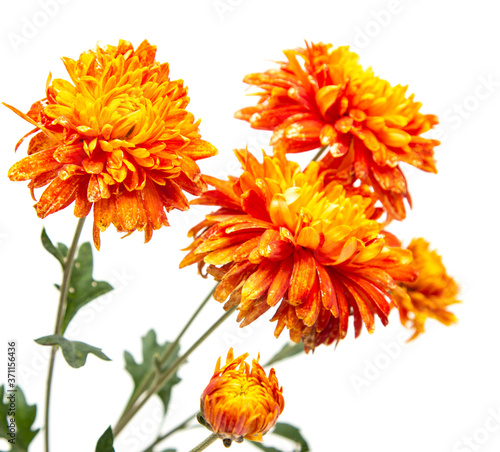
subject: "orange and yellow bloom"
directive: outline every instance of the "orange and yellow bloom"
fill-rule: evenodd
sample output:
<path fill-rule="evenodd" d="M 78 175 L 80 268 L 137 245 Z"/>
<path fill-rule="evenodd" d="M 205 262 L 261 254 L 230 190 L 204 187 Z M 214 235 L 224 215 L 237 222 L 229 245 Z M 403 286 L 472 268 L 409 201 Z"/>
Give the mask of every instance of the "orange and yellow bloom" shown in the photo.
<path fill-rule="evenodd" d="M 448 311 L 448 306 L 461 302 L 456 298 L 460 290 L 453 278 L 448 275 L 440 257 L 435 250 L 431 252 L 429 243 L 421 238 L 412 240 L 408 248 L 414 256 L 413 265 L 418 271 L 418 278 L 413 282 L 408 282 L 401 285 L 404 291 L 409 296 L 402 296 L 399 308 L 401 322 L 406 326 L 414 330 L 413 339 L 425 331 L 425 321 L 429 318 L 433 318 L 448 326 L 458 321 L 454 314 Z"/>
<path fill-rule="evenodd" d="M 9 171 L 10 179 L 16 181 L 30 180 L 29 186 L 34 199 L 34 189 L 48 185 L 35 206 L 38 215 L 41 219 L 74 203 L 74 214 L 78 217 L 86 217 L 93 206 L 94 220 L 94 243 L 98 249 L 100 245 L 100 233 L 113 223 L 119 232 L 145 231 L 145 242 L 149 241 L 154 231 L 169 224 L 165 213 L 173 209 L 187 210 L 189 206 L 183 191 L 199 196 L 206 187 L 195 161 L 217 154 L 213 145 L 199 138 L 198 124 L 191 113 L 186 110 L 189 100 L 182 80 L 170 81 L 168 64 L 155 62 L 156 47 L 145 41 L 136 49 L 128 42 L 121 40 L 117 46 L 98 47 L 81 54 L 78 60 L 62 58 L 71 80 L 56 79 L 47 83 L 46 98 L 34 103 L 26 115 L 14 108 L 9 107 L 35 127 L 27 136 L 36 133 L 30 140 L 27 157 L 15 164 Z"/>
<path fill-rule="evenodd" d="M 358 62 L 358 56 L 346 47 L 333 48 L 330 44 L 310 44 L 303 48 L 284 51 L 287 62 L 282 62 L 279 69 L 247 75 L 243 81 L 260 88 L 258 105 L 239 110 L 235 116 L 240 119 L 247 120 L 253 128 L 273 131 L 271 142 L 276 152 L 300 152 L 326 146 L 330 149 L 323 160 L 326 165 L 355 180 L 360 180 L 372 186 L 387 210 L 390 218 L 403 219 L 405 215 L 404 199 L 411 200 L 404 175 L 398 163 L 405 162 L 425 171 L 436 172 L 432 149 L 440 142 L 421 136 L 438 122 L 434 115 L 424 115 L 419 112 L 421 104 L 406 96 L 407 87 L 399 85 L 393 87 L 386 81 L 376 77 L 371 69 L 363 69 Z"/>
<path fill-rule="evenodd" d="M 387 325 L 389 312 L 395 301 L 393 291 L 401 281 L 411 282 L 417 275 L 410 265 L 412 258 L 411 252 L 388 244 L 381 225 L 372 218 L 375 211 L 372 200 L 358 195 L 347 196 L 343 187 L 334 182 L 325 185 L 321 163 L 312 162 L 303 173 L 297 164 L 286 160 L 284 154 L 271 158 L 265 155 L 262 164 L 247 151 L 235 151 L 244 169 L 242 176 L 224 181 L 205 175 L 206 182 L 214 188 L 192 202 L 196 204 L 220 206 L 190 232 L 196 238 L 189 248 L 190 252 L 181 263 L 181 267 L 196 263 L 201 267 L 208 263 L 207 271 L 219 281 L 213 297 L 220 302 L 226 301 L 225 309 L 238 305 L 238 319 L 244 327 L 273 307 L 278 307 L 272 319 L 277 321 L 276 337 L 287 327 L 294 342 L 303 341 L 306 351 L 324 343 L 338 342 L 346 336 L 350 314 L 354 317 L 355 336 L 360 334 L 363 322 L 370 333 L 374 330 L 376 315 Z"/>
<path fill-rule="evenodd" d="M 248 353 L 234 359 L 232 347 L 228 352 L 225 366 L 221 367 L 221 357 L 217 362 L 214 373 L 208 385 L 203 392 L 200 399 L 201 413 L 212 431 L 225 441 L 225 446 L 233 441 L 242 442 L 244 438 L 255 441 L 261 441 L 263 436 L 276 424 L 278 418 L 284 409 L 284 398 L 273 368 L 267 376 L 258 359 L 252 361 L 252 366 L 245 362 Z"/>

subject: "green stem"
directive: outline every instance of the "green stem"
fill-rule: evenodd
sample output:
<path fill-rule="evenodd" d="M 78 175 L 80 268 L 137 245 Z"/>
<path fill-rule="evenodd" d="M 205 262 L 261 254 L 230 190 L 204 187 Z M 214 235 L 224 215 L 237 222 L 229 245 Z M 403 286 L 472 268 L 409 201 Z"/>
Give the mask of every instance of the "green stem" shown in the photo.
<path fill-rule="evenodd" d="M 54 334 L 56 335 L 60 334 L 63 320 L 66 308 L 66 304 L 70 280 L 73 267 L 73 263 L 82 229 L 85 221 L 85 217 L 79 219 L 70 248 L 66 257 L 63 272 L 63 277 L 60 289 L 59 303 L 56 318 L 56 322 L 54 330 Z M 50 405 L 51 388 L 54 369 L 56 350 L 57 352 L 57 346 L 53 346 L 51 350 L 46 387 L 45 410 L 45 452 L 49 452 L 49 427 Z"/>
<path fill-rule="evenodd" d="M 168 361 L 175 350 L 181 339 L 187 330 L 206 304 L 211 298 L 217 286 L 215 286 L 206 297 L 188 321 L 173 343 L 172 342 L 159 358 L 159 363 L 160 367 L 164 365 Z M 151 370 L 142 381 L 138 388 L 134 391 L 120 417 L 117 426 L 123 418 L 146 390 L 150 387 L 154 380 L 155 375 L 155 371 Z"/>
<path fill-rule="evenodd" d="M 317 153 L 313 158 L 311 161 L 317 161 L 321 155 L 326 149 L 328 146 L 326 145 L 324 146 L 322 146 Z"/>
<path fill-rule="evenodd" d="M 177 370 L 184 362 L 198 347 L 214 331 L 236 310 L 236 305 L 222 315 L 190 348 L 185 354 L 178 358 L 166 369 L 159 374 L 155 382 L 148 390 L 142 400 L 127 411 L 117 424 L 113 432 L 115 437 L 120 433 L 137 412 L 141 409 L 151 396 L 157 394 L 168 381 L 168 380 L 174 376 Z"/>
<path fill-rule="evenodd" d="M 191 452 L 199 452 L 205 450 L 208 446 L 212 444 L 218 439 L 218 435 L 214 433 L 212 433 L 212 434 L 197 446 L 190 451 Z"/>
<path fill-rule="evenodd" d="M 146 448 L 144 452 L 146 452 L 152 450 L 153 450 L 154 445 L 155 446 L 173 434 L 180 430 L 184 429 L 188 423 L 192 421 L 196 416 L 196 412 L 180 424 L 174 428 L 163 435 L 158 437 L 150 446 Z"/>

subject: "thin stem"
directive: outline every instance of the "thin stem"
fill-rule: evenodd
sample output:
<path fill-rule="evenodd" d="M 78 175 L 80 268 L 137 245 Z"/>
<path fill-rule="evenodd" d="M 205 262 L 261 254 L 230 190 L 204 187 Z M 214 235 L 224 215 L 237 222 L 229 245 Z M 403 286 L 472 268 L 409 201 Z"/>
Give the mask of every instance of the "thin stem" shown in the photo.
<path fill-rule="evenodd" d="M 188 321 L 173 343 L 172 342 L 159 358 L 159 363 L 161 367 L 168 361 L 175 350 L 181 339 L 187 330 L 206 304 L 211 298 L 217 286 L 215 286 L 206 297 Z M 125 415 L 137 401 L 144 392 L 150 387 L 154 380 L 155 372 L 153 369 L 142 381 L 138 388 L 134 391 L 120 417 L 118 423 L 120 422 Z"/>
<path fill-rule="evenodd" d="M 216 433 L 212 433 L 212 434 L 197 446 L 190 451 L 191 452 L 199 452 L 205 450 L 208 446 L 212 444 L 218 439 L 218 435 Z"/>
<path fill-rule="evenodd" d="M 70 248 L 66 257 L 63 272 L 63 277 L 60 289 L 59 303 L 56 318 L 56 322 L 54 330 L 54 334 L 56 335 L 60 334 L 65 311 L 70 279 L 73 267 L 73 263 L 77 248 L 78 243 L 83 227 L 85 221 L 85 217 L 79 219 Z M 49 426 L 51 389 L 57 346 L 52 346 L 49 364 L 46 386 L 45 413 L 45 452 L 49 452 Z"/>
<path fill-rule="evenodd" d="M 222 315 L 190 348 L 185 354 L 178 358 L 166 369 L 159 375 L 153 385 L 149 389 L 142 400 L 131 408 L 120 420 L 117 424 L 113 432 L 115 437 L 120 433 L 137 412 L 141 409 L 151 396 L 157 393 L 167 383 L 169 379 L 173 377 L 180 366 L 198 347 L 214 331 L 236 310 L 236 305 Z"/>
<path fill-rule="evenodd" d="M 146 448 L 144 452 L 146 452 L 153 449 L 154 445 L 155 446 L 173 434 L 180 430 L 184 429 L 186 425 L 190 422 L 196 417 L 196 413 L 194 413 L 188 418 L 180 424 L 174 428 L 163 435 L 158 437 L 150 446 Z"/>
<path fill-rule="evenodd" d="M 321 155 L 326 149 L 328 146 L 326 145 L 324 146 L 322 146 L 317 153 L 313 158 L 312 161 L 317 161 Z"/>

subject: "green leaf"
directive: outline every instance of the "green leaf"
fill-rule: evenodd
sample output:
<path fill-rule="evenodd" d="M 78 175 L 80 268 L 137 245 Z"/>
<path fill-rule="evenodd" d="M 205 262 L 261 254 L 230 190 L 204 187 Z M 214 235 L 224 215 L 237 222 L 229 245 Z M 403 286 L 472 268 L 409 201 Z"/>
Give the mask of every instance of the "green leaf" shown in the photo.
<path fill-rule="evenodd" d="M 34 340 L 40 345 L 60 345 L 64 358 L 69 365 L 74 368 L 81 368 L 86 362 L 87 356 L 90 352 L 102 360 L 111 361 L 100 349 L 78 341 L 71 341 L 59 335 L 50 335 Z"/>
<path fill-rule="evenodd" d="M 307 443 L 301 434 L 298 428 L 286 423 L 277 423 L 272 433 L 283 437 L 295 442 L 300 446 L 300 452 L 308 452 L 310 451 L 309 447 Z"/>
<path fill-rule="evenodd" d="M 15 392 L 6 392 L 3 385 L 0 388 L 0 438 L 4 438 L 8 441 L 13 439 L 10 435 L 9 429 L 10 419 L 15 419 L 15 443 L 11 443 L 11 452 L 27 452 L 29 445 L 40 429 L 33 430 L 31 429 L 36 417 L 37 405 L 28 405 L 23 392 L 19 386 L 16 388 Z M 7 396 L 15 396 L 15 415 L 9 412 L 11 403 Z"/>
<path fill-rule="evenodd" d="M 269 366 L 279 361 L 289 358 L 298 354 L 304 351 L 304 347 L 302 343 L 288 343 L 265 364 L 265 366 Z"/>
<path fill-rule="evenodd" d="M 46 232 L 45 228 L 42 229 L 41 239 L 43 247 L 59 261 L 63 269 L 65 265 L 65 257 L 67 253 L 67 248 L 66 249 L 66 253 L 63 253 L 61 247 L 59 246 L 63 244 L 58 244 L 58 247 L 54 246 L 54 245 L 48 236 Z"/>
<path fill-rule="evenodd" d="M 65 244 L 61 243 L 58 242 L 57 245 L 58 250 L 61 252 L 65 259 L 67 256 L 68 252 L 68 248 Z"/>
<path fill-rule="evenodd" d="M 112 430 L 110 425 L 107 429 L 99 439 L 96 446 L 95 452 L 114 452 L 115 450 L 113 446 L 113 435 Z"/>
<path fill-rule="evenodd" d="M 178 356 L 180 346 L 177 345 L 167 361 L 160 367 L 157 360 L 169 347 L 171 343 L 167 342 L 161 345 L 157 343 L 157 338 L 154 330 L 150 330 L 142 339 L 142 355 L 143 359 L 140 365 L 128 351 L 124 351 L 125 367 L 131 376 L 134 382 L 134 390 L 132 396 L 135 396 L 142 382 L 150 372 L 156 368 L 157 371 L 163 371 L 173 363 Z M 171 390 L 173 386 L 182 380 L 175 375 L 168 380 L 158 393 L 164 408 L 164 413 L 167 413 L 170 398 Z"/>
<path fill-rule="evenodd" d="M 61 334 L 63 335 L 69 323 L 78 311 L 81 308 L 93 300 L 111 291 L 113 288 L 109 283 L 102 281 L 95 281 L 92 276 L 93 268 L 93 262 L 92 251 L 90 243 L 86 242 L 80 246 L 77 257 L 74 262 L 70 282 L 66 308 L 62 324 Z"/>

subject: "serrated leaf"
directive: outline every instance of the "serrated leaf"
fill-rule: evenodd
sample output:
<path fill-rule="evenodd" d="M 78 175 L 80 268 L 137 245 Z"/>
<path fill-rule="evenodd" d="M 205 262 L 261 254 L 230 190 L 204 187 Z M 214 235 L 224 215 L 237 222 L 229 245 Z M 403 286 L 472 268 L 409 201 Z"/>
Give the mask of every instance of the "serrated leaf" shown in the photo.
<path fill-rule="evenodd" d="M 67 247 L 66 250 L 66 254 L 63 254 L 61 249 L 59 247 L 59 243 L 57 248 L 52 242 L 48 236 L 45 229 L 43 227 L 41 236 L 41 240 L 43 247 L 59 261 L 63 269 L 65 265 L 65 257 L 67 253 Z"/>
<path fill-rule="evenodd" d="M 77 257 L 74 262 L 70 281 L 66 307 L 61 329 L 63 335 L 69 323 L 76 314 L 78 310 L 93 300 L 111 291 L 113 288 L 109 283 L 102 281 L 95 281 L 92 276 L 93 268 L 93 262 L 92 251 L 90 243 L 86 242 L 80 246 Z"/>
<path fill-rule="evenodd" d="M 107 429 L 99 439 L 96 446 L 95 452 L 114 452 L 115 450 L 113 446 L 113 441 L 114 441 L 111 427 L 110 425 Z"/>
<path fill-rule="evenodd" d="M 40 429 L 33 430 L 31 429 L 36 417 L 37 405 L 28 405 L 23 392 L 19 385 L 16 389 L 16 392 L 6 394 L 3 384 L 0 388 L 0 438 L 13 440 L 9 434 L 9 423 L 11 418 L 15 418 L 16 431 L 15 432 L 15 443 L 11 443 L 11 452 L 27 452 L 29 445 Z M 15 394 L 15 416 L 9 415 L 10 403 L 6 395 Z"/>
<path fill-rule="evenodd" d="M 310 451 L 309 447 L 307 443 L 301 434 L 298 428 L 286 423 L 277 423 L 272 433 L 283 437 L 295 442 L 300 446 L 300 452 L 308 452 Z"/>
<path fill-rule="evenodd" d="M 298 354 L 304 351 L 304 347 L 302 343 L 296 343 L 298 344 L 292 343 L 288 343 L 265 364 L 265 366 L 269 366 L 279 361 L 289 358 Z"/>
<path fill-rule="evenodd" d="M 154 330 L 150 330 L 142 339 L 142 355 L 143 359 L 141 363 L 136 362 L 133 356 L 128 351 L 124 351 L 125 367 L 131 376 L 134 382 L 134 390 L 132 396 L 136 394 L 142 382 L 146 377 L 155 367 L 155 360 L 165 352 L 171 343 L 167 342 L 161 345 L 157 343 L 157 338 Z M 171 390 L 173 386 L 181 381 L 175 374 L 162 388 L 158 393 L 164 408 L 164 413 L 167 413 L 170 398 Z M 177 345 L 167 361 L 163 364 L 159 370 L 163 371 L 173 363 L 178 356 L 180 346 Z"/>
<path fill-rule="evenodd" d="M 64 358 L 69 365 L 74 368 L 80 368 L 86 363 L 87 355 L 90 353 L 105 361 L 112 361 L 100 349 L 78 341 L 71 341 L 59 335 L 51 335 L 34 340 L 40 345 L 60 345 Z"/>

